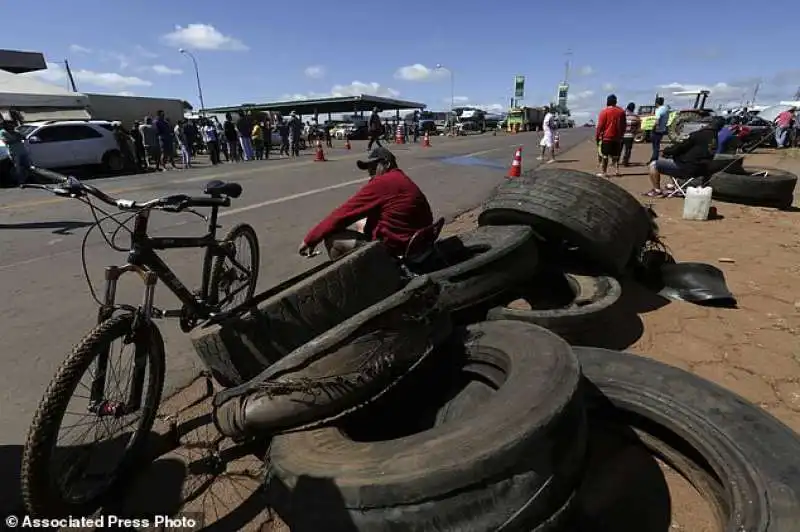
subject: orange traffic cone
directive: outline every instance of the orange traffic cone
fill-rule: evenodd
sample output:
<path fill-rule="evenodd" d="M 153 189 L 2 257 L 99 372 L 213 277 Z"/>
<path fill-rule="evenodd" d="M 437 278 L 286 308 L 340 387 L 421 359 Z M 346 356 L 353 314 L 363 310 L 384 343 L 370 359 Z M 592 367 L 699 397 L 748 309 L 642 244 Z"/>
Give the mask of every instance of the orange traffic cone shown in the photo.
<path fill-rule="evenodd" d="M 314 161 L 317 162 L 324 162 L 326 161 L 322 145 L 320 140 L 317 140 L 316 147 L 316 152 Z"/>
<path fill-rule="evenodd" d="M 516 178 L 521 177 L 522 167 L 522 147 L 519 147 L 515 152 L 512 164 L 507 175 L 508 178 Z"/>
<path fill-rule="evenodd" d="M 403 125 L 402 123 L 397 125 L 395 140 L 395 144 L 404 144 L 404 136 Z"/>
<path fill-rule="evenodd" d="M 423 147 L 426 148 L 430 148 L 431 146 L 430 142 L 429 133 L 426 131 L 424 135 L 423 142 Z"/>
<path fill-rule="evenodd" d="M 345 149 L 347 150 L 351 150 L 351 144 L 349 138 L 346 138 Z"/>

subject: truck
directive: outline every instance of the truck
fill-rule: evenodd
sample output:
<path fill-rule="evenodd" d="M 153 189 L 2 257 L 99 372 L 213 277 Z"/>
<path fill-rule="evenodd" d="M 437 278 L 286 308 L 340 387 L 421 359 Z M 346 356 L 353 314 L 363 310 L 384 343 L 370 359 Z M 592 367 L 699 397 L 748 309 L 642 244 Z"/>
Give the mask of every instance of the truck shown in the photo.
<path fill-rule="evenodd" d="M 166 116 L 173 124 L 184 117 L 184 100 L 177 99 L 142 97 L 85 93 L 89 100 L 87 110 L 93 120 L 120 121 L 125 128 L 131 128 L 135 121 L 143 121 L 146 116 L 155 118 L 158 111 L 163 110 Z"/>
<path fill-rule="evenodd" d="M 547 111 L 544 107 L 513 107 L 508 111 L 507 122 L 506 120 L 508 132 L 529 131 L 541 130 L 543 126 L 544 117 Z"/>

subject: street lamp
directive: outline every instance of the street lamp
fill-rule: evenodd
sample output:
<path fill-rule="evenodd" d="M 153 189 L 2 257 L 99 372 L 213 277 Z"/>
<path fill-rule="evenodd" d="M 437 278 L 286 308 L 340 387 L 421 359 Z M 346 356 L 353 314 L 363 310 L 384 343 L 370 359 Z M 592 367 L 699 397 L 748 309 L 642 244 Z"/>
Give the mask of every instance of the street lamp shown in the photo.
<path fill-rule="evenodd" d="M 187 56 L 191 59 L 193 64 L 196 77 L 197 88 L 200 102 L 200 115 L 204 117 L 205 115 L 205 108 L 202 89 L 199 73 L 198 65 L 195 57 L 192 53 L 185 49 L 181 48 L 178 52 Z"/>
<path fill-rule="evenodd" d="M 448 120 L 452 131 L 454 119 L 454 75 L 452 69 L 448 68 L 441 64 L 437 64 L 436 67 L 437 70 L 443 70 L 448 72 L 450 77 L 451 92 L 451 96 L 450 119 Z"/>

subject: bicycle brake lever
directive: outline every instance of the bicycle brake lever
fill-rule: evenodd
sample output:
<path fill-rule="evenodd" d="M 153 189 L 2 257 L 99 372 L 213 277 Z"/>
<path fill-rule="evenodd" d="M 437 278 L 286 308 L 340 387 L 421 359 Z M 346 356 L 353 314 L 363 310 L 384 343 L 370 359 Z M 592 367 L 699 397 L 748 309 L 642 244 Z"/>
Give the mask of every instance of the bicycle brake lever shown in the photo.
<path fill-rule="evenodd" d="M 188 209 L 183 209 L 183 212 L 188 212 L 193 214 L 199 217 L 205 221 L 208 221 L 208 217 L 197 211 L 195 209 L 187 208 Z"/>

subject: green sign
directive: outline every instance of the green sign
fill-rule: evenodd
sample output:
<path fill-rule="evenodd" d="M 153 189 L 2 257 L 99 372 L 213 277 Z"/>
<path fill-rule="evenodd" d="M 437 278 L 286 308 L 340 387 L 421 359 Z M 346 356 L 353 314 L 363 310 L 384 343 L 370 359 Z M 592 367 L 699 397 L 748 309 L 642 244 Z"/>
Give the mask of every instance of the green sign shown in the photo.
<path fill-rule="evenodd" d="M 520 99 L 524 98 L 524 91 L 525 77 L 519 75 L 515 77 L 515 89 L 514 96 L 516 99 Z"/>

